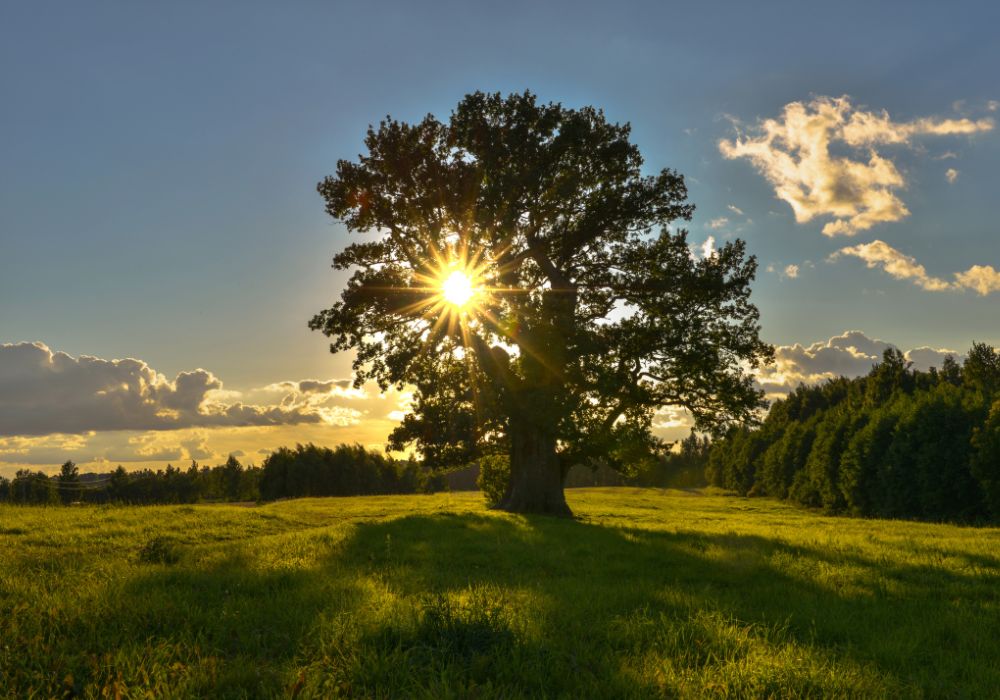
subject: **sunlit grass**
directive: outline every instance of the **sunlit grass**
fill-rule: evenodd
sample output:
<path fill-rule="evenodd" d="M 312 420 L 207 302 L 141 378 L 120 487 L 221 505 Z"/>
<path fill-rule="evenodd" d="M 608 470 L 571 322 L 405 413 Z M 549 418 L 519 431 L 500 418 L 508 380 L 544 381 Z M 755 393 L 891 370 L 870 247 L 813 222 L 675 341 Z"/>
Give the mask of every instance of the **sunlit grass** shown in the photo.
<path fill-rule="evenodd" d="M 256 507 L 217 506 L 66 508 L 0 508 L 0 692 L 15 697 L 64 695 L 179 696 L 421 697 L 800 696 L 989 697 L 1000 684 L 1000 530 L 822 517 L 771 501 L 641 490 L 587 489 L 567 492 L 577 521 L 505 515 L 484 510 L 478 494 L 297 500 Z"/>

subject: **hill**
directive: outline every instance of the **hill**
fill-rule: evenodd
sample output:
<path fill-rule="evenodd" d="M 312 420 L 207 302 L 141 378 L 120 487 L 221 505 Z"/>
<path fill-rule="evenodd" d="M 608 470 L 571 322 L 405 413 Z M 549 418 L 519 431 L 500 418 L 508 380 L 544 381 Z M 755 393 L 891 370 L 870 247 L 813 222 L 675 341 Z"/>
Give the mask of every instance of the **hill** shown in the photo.
<path fill-rule="evenodd" d="M 1000 530 L 908 522 L 823 517 L 782 502 L 682 492 L 622 489 L 573 489 L 566 493 L 577 520 L 522 517 L 486 511 L 478 494 L 304 499 L 260 506 L 0 507 L 0 694 L 19 697 L 68 695 L 132 697 L 149 688 L 155 696 L 443 697 L 716 695 L 986 697 L 1000 687 L 1000 584 Z"/>

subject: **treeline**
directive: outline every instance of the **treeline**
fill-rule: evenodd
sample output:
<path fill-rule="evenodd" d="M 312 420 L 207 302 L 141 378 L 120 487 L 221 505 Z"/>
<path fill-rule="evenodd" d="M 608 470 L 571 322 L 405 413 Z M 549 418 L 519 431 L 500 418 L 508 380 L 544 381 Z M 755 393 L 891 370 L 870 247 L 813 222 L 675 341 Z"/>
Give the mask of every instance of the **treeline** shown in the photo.
<path fill-rule="evenodd" d="M 213 467 L 201 466 L 194 462 L 184 470 L 168 465 L 166 469 L 126 471 L 120 464 L 113 472 L 80 474 L 77 465 L 70 461 L 63 464 L 58 474 L 50 477 L 41 471 L 19 470 L 13 479 L 0 478 L 0 501 L 25 504 L 118 503 L 141 504 L 165 504 L 192 503 L 202 501 L 238 501 L 257 500 L 262 468 L 242 465 L 236 457 L 230 456 L 225 464 Z"/>
<path fill-rule="evenodd" d="M 444 473 L 426 470 L 417 462 L 392 458 L 356 445 L 341 445 L 333 449 L 299 444 L 293 449 L 283 447 L 268 456 L 260 467 L 242 465 L 234 455 L 223 464 L 214 467 L 200 466 L 194 461 L 185 471 L 168 465 L 166 469 L 127 471 L 120 465 L 113 472 L 80 474 L 77 465 L 70 461 L 63 464 L 58 475 L 50 476 L 41 471 L 19 470 L 13 479 L 0 478 L 0 501 L 24 504 L 118 503 L 139 504 L 173 504 L 203 502 L 239 502 L 310 496 L 340 496 L 419 493 L 443 490 L 445 483 Z"/>
<path fill-rule="evenodd" d="M 332 449 L 309 444 L 293 448 L 281 447 L 266 458 L 261 467 L 243 466 L 234 455 L 223 464 L 214 467 L 200 466 L 194 461 L 186 470 L 167 465 L 166 469 L 127 471 L 120 465 L 113 472 L 80 474 L 77 466 L 70 461 L 63 464 L 58 475 L 50 476 L 41 471 L 20 470 L 12 480 L 0 476 L 0 501 L 24 504 L 120 503 L 135 504 L 177 504 L 203 502 L 266 501 L 292 497 L 430 493 L 448 489 L 453 469 L 430 469 L 413 460 L 398 460 L 358 445 L 341 445 Z M 709 440 L 693 434 L 678 444 L 678 449 L 626 475 L 608 468 L 574 467 L 567 478 L 566 486 L 621 485 L 686 488 L 704 485 L 705 464 L 709 453 Z"/>
<path fill-rule="evenodd" d="M 775 402 L 759 429 L 736 429 L 711 447 L 705 475 L 712 484 L 744 494 L 775 496 L 832 512 L 869 516 L 969 522 L 1000 521 L 1000 352 L 987 344 L 975 343 L 963 365 L 948 356 L 939 370 L 915 371 L 898 350 L 889 348 L 867 376 L 854 379 L 838 378 L 816 386 L 800 386 L 786 398 Z"/>
<path fill-rule="evenodd" d="M 426 470 L 417 462 L 406 460 L 396 460 L 383 454 L 366 449 L 359 445 L 341 445 L 333 449 L 301 444 L 292 449 L 281 447 L 264 460 L 259 491 L 261 500 L 273 500 L 286 497 L 374 495 L 379 494 L 406 494 L 441 490 L 442 482 L 436 473 Z"/>

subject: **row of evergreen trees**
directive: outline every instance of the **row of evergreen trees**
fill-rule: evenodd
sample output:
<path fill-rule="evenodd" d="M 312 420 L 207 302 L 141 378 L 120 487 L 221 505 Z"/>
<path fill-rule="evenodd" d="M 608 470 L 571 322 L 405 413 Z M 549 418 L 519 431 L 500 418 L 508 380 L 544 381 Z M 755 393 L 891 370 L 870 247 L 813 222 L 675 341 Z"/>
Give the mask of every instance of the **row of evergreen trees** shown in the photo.
<path fill-rule="evenodd" d="M 286 497 L 371 495 L 380 494 L 405 494 L 439 490 L 442 484 L 417 462 L 397 460 L 380 453 L 366 449 L 359 445 L 340 445 L 334 449 L 300 444 L 293 449 L 281 447 L 264 460 L 259 490 L 261 500 L 273 500 Z"/>
<path fill-rule="evenodd" d="M 169 465 L 163 470 L 143 470 L 127 472 L 121 465 L 111 472 L 81 474 L 72 460 L 63 464 L 58 474 L 51 477 L 40 471 L 19 470 L 13 479 L 0 478 L 0 501 L 24 504 L 118 503 L 145 504 L 272 500 L 285 497 L 415 493 L 440 489 L 444 483 L 441 478 L 424 470 L 418 463 L 393 459 L 357 445 L 342 445 L 334 449 L 321 448 L 311 444 L 279 449 L 267 457 L 261 467 L 243 466 L 235 456 L 230 456 L 226 463 L 213 467 L 201 467 L 194 461 L 186 471 Z"/>
<path fill-rule="evenodd" d="M 775 402 L 759 429 L 735 429 L 710 449 L 706 475 L 711 484 L 746 494 L 773 496 L 828 510 L 870 516 L 971 522 L 989 520 L 1000 521 L 1000 352 L 987 344 L 975 343 L 962 366 L 949 356 L 940 370 L 915 371 L 898 350 L 889 348 L 867 376 L 854 379 L 838 378 L 816 386 L 800 386 L 786 398 Z"/>
<path fill-rule="evenodd" d="M 50 477 L 41 471 L 19 470 L 13 479 L 0 478 L 0 501 L 24 504 L 119 503 L 146 504 L 171 503 L 192 503 L 202 501 L 244 501 L 257 499 L 262 468 L 252 466 L 244 467 L 235 456 L 230 456 L 225 464 L 212 467 L 200 466 L 194 461 L 186 471 L 169 465 L 164 469 L 127 471 L 120 465 L 112 472 L 80 474 L 77 465 L 71 461 L 64 463 L 57 475 Z"/>

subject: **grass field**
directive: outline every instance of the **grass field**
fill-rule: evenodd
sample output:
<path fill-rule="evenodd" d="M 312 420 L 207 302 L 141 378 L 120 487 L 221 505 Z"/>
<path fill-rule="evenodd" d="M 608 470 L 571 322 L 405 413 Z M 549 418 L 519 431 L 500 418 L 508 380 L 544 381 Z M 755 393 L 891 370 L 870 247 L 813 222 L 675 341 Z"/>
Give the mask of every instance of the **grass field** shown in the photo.
<path fill-rule="evenodd" d="M 261 506 L 192 506 L 33 508 L 0 507 L 0 695 L 12 697 L 283 696 L 312 697 L 688 697 L 721 696 L 997 697 L 1000 683 L 1000 530 L 824 517 L 773 501 L 631 489 L 580 489 L 567 492 L 577 521 L 512 516 L 485 511 L 479 494 L 296 500 Z"/>

